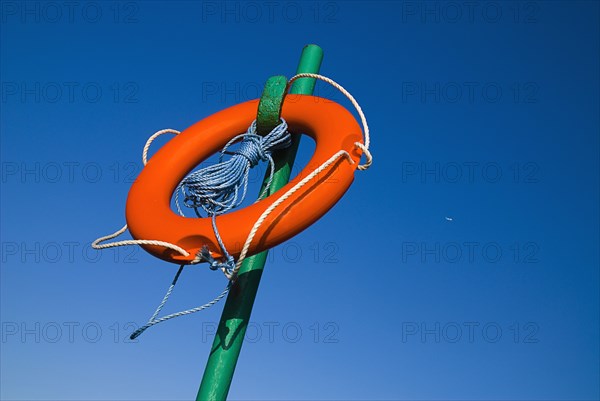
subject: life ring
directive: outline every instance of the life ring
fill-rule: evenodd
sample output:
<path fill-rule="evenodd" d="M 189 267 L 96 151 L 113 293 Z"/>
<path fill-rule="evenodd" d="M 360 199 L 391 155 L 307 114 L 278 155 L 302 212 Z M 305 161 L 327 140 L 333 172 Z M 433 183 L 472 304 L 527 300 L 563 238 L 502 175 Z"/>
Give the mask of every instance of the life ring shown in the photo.
<path fill-rule="evenodd" d="M 281 115 L 287 122 L 290 132 L 306 134 L 315 140 L 316 146 L 314 153 L 306 167 L 291 181 L 278 191 L 245 208 L 217 216 L 216 221 L 221 237 L 229 253 L 237 259 L 248 234 L 261 214 L 284 193 L 312 171 L 340 150 L 346 150 L 355 163 L 351 163 L 343 157 L 287 199 L 270 214 L 258 230 L 247 255 L 252 255 L 280 244 L 307 228 L 325 214 L 344 194 L 352 183 L 362 152 L 355 146 L 355 142 L 362 142 L 362 130 L 350 111 L 328 99 L 305 95 L 289 95 L 284 103 Z M 171 200 L 178 183 L 199 164 L 222 149 L 229 140 L 245 130 L 256 117 L 258 103 L 257 99 L 235 105 L 214 114 L 196 123 L 168 142 L 150 159 L 130 188 L 126 205 L 126 219 L 132 237 L 136 239 L 155 239 L 175 244 L 189 252 L 189 256 L 184 256 L 170 249 L 154 245 L 141 245 L 147 252 L 166 261 L 179 264 L 190 263 L 203 246 L 207 246 L 216 259 L 222 255 L 213 231 L 210 218 L 193 218 L 180 216 L 171 209 Z"/>

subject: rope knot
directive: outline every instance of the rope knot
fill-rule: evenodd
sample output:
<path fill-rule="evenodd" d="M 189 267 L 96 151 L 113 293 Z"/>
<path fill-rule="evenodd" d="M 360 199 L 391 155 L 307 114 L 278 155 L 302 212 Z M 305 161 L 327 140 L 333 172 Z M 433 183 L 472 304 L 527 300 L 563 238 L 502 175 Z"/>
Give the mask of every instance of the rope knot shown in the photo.
<path fill-rule="evenodd" d="M 250 168 L 255 167 L 261 161 L 268 161 L 271 155 L 271 151 L 265 147 L 265 138 L 259 135 L 253 134 L 246 134 L 243 139 L 238 150 L 231 153 L 244 157 L 250 164 Z"/>
<path fill-rule="evenodd" d="M 221 270 L 229 276 L 235 267 L 235 261 L 232 255 L 226 255 L 225 261 L 220 261 L 216 259 L 211 255 L 210 251 L 207 246 L 203 246 L 196 257 L 200 261 L 204 261 L 208 262 L 210 269 L 214 271 L 217 270 Z"/>

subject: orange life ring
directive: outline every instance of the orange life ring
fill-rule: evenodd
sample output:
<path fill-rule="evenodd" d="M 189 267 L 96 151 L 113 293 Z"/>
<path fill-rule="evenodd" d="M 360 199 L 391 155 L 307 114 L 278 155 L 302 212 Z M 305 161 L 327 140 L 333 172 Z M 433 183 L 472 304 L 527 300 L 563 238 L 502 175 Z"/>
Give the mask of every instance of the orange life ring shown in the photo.
<path fill-rule="evenodd" d="M 295 193 L 271 213 L 259 229 L 249 249 L 248 256 L 280 244 L 307 228 L 325 214 L 343 195 L 351 184 L 362 153 L 353 143 L 362 141 L 362 130 L 352 114 L 342 106 L 328 99 L 305 95 L 289 95 L 283 105 L 281 116 L 285 119 L 291 132 L 307 134 L 315 140 L 316 148 L 308 164 L 301 173 L 280 190 L 262 200 L 242 209 L 217 216 L 216 221 L 223 241 L 230 254 L 237 259 L 248 234 L 259 217 L 278 197 L 340 150 L 346 150 L 355 163 L 351 163 L 343 157 Z M 159 240 L 175 244 L 189 252 L 187 257 L 160 246 L 141 245 L 148 253 L 167 261 L 179 264 L 191 262 L 202 247 L 207 246 L 216 259 L 222 255 L 213 232 L 210 218 L 195 218 L 183 217 L 175 213 L 170 206 L 174 191 L 181 180 L 200 163 L 219 151 L 232 138 L 245 130 L 256 117 L 258 99 L 238 104 L 210 116 L 193 125 L 171 140 L 150 159 L 130 189 L 126 205 L 126 218 L 132 238 Z"/>

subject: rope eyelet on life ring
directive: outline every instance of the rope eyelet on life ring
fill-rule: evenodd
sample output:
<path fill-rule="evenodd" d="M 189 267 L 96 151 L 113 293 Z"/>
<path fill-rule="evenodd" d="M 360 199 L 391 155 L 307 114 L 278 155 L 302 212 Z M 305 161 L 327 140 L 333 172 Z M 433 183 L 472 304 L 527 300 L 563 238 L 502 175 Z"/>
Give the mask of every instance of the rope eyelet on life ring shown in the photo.
<path fill-rule="evenodd" d="M 346 151 L 354 163 L 343 157 L 284 201 L 275 211 L 268 216 L 257 232 L 247 255 L 252 255 L 280 244 L 307 228 L 321 217 L 340 200 L 351 184 L 363 153 L 354 143 L 363 143 L 361 128 L 351 113 L 342 106 L 328 99 L 306 95 L 289 95 L 284 103 L 281 115 L 288 124 L 290 132 L 306 134 L 315 140 L 316 146 L 314 153 L 307 165 L 295 178 L 278 191 L 252 205 L 215 217 L 224 244 L 232 256 L 237 259 L 248 234 L 261 214 L 282 195 L 341 149 Z M 216 113 L 189 127 L 162 147 L 148 162 L 130 189 L 126 205 L 126 220 L 133 239 L 157 238 L 185 249 L 190 256 L 184 256 L 170 249 L 154 245 L 140 245 L 149 253 L 168 262 L 183 264 L 192 262 L 199 251 L 206 246 L 216 258 L 223 256 L 212 228 L 211 218 L 184 217 L 175 213 L 170 206 L 173 193 L 182 179 L 199 164 L 222 149 L 229 140 L 245 130 L 256 117 L 258 103 L 258 99 L 236 105 Z"/>

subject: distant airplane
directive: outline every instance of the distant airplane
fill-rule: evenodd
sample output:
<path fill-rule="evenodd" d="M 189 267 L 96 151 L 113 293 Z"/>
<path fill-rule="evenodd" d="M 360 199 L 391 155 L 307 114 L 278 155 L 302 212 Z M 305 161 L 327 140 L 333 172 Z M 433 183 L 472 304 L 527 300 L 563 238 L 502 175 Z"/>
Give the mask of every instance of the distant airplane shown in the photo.
<path fill-rule="evenodd" d="M 448 221 L 453 221 L 453 218 L 451 217 L 446 217 L 444 218 Z"/>

